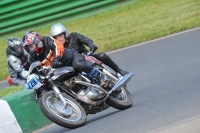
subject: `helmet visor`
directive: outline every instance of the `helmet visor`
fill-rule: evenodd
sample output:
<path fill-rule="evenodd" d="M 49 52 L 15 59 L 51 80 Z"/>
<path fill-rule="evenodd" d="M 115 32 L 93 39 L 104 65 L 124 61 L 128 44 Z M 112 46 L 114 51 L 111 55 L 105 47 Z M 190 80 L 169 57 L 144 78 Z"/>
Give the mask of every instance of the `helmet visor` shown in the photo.
<path fill-rule="evenodd" d="M 17 47 L 15 47 L 15 50 L 18 52 L 22 52 L 23 51 L 21 46 Z"/>
<path fill-rule="evenodd" d="M 35 52 L 36 46 L 37 45 L 33 43 L 29 45 L 26 45 L 24 48 L 24 50 L 29 54 Z"/>

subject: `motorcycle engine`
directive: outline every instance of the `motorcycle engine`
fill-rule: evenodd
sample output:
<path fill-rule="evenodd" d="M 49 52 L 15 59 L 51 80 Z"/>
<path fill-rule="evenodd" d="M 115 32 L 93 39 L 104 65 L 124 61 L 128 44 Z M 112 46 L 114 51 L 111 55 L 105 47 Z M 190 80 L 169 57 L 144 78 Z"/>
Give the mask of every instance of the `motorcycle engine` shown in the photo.
<path fill-rule="evenodd" d="M 92 104 L 90 103 L 94 103 L 94 99 L 96 101 L 97 100 L 104 97 L 105 95 L 103 92 L 91 87 L 89 87 L 85 90 L 81 90 L 77 95 L 78 98 L 86 102 Z"/>
<path fill-rule="evenodd" d="M 87 97 L 92 100 L 97 100 L 103 97 L 104 95 L 104 93 L 95 89 L 91 87 L 88 87 L 86 91 L 85 92 L 86 97 Z"/>

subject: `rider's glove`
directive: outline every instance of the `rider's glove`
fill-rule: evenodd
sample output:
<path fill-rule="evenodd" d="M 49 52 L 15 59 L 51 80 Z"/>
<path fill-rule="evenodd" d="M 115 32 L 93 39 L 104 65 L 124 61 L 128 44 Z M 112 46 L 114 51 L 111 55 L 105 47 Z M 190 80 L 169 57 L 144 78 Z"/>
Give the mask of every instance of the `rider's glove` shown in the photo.
<path fill-rule="evenodd" d="M 59 62 L 59 60 L 55 58 L 54 58 L 52 62 L 51 63 L 51 67 L 53 68 L 57 68 L 61 66 L 62 64 L 63 63 Z"/>
<path fill-rule="evenodd" d="M 98 47 L 97 46 L 93 44 L 93 45 L 90 46 L 90 51 L 94 53 L 97 49 Z"/>
<path fill-rule="evenodd" d="M 23 69 L 20 75 L 25 79 L 27 79 L 27 78 L 29 75 L 29 71 L 27 71 Z"/>
<path fill-rule="evenodd" d="M 51 66 L 42 66 L 43 69 L 47 69 L 47 70 L 51 68 Z"/>

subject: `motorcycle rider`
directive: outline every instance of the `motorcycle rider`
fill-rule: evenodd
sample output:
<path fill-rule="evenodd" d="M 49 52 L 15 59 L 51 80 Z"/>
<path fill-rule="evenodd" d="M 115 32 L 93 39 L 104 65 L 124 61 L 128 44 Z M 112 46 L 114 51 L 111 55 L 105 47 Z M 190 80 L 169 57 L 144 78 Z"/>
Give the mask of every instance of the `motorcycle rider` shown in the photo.
<path fill-rule="evenodd" d="M 29 67 L 28 57 L 26 53 L 24 51 L 22 47 L 22 43 L 20 39 L 19 38 L 11 37 L 9 39 L 8 37 L 7 44 L 6 52 L 7 56 L 7 61 L 9 73 L 10 75 L 7 80 L 12 85 L 17 85 L 24 86 L 26 84 L 26 80 L 29 75 L 29 72 L 27 71 Z"/>
<path fill-rule="evenodd" d="M 91 52 L 92 51 L 95 52 L 98 47 L 95 45 L 94 45 L 92 40 L 78 33 L 74 32 L 73 32 L 70 34 L 68 34 L 67 30 L 64 25 L 60 24 L 62 23 L 57 23 L 51 27 L 50 32 L 51 36 L 56 39 L 63 43 L 66 48 L 71 48 L 77 51 L 79 52 L 77 53 L 87 53 L 88 51 L 85 47 L 85 45 L 89 47 Z M 124 76 L 129 73 L 125 71 L 124 71 L 118 67 L 118 66 L 109 56 L 104 53 L 93 53 L 90 55 L 96 58 L 101 61 L 107 65 L 115 71 L 122 75 L 123 76 Z"/>
<path fill-rule="evenodd" d="M 41 36 L 37 33 L 31 30 L 30 30 L 26 32 L 22 39 L 23 43 L 23 46 L 25 50 L 30 56 L 30 62 L 39 61 L 37 60 L 41 61 L 41 66 L 51 66 L 52 68 L 56 68 L 64 66 L 71 66 L 76 70 L 80 72 L 82 72 L 82 71 L 90 75 L 91 76 L 100 78 L 100 80 L 104 83 L 108 82 L 106 81 L 102 78 L 101 79 L 100 72 L 91 65 L 93 64 L 85 60 L 84 56 L 80 54 L 76 51 L 72 49 L 68 49 L 64 48 L 64 45 L 59 41 L 51 37 L 47 36 Z"/>

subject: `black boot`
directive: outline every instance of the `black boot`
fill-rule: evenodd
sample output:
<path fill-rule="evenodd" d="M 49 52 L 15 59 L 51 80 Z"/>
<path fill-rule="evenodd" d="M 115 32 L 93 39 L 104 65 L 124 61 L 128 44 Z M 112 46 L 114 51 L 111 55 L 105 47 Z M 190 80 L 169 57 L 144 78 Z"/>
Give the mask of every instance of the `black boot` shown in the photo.
<path fill-rule="evenodd" d="M 124 71 L 118 67 L 118 66 L 110 57 L 105 54 L 103 55 L 105 56 L 101 56 L 105 58 L 101 58 L 105 60 L 103 60 L 104 62 L 104 63 L 114 70 L 114 71 L 119 73 L 120 75 L 124 76 L 129 73 L 126 71 Z"/>
<path fill-rule="evenodd" d="M 105 64 L 107 65 L 114 70 L 114 71 L 119 73 L 120 75 L 125 76 L 127 73 L 128 75 L 128 72 L 121 70 L 118 66 L 109 56 L 104 53 L 99 53 L 91 55 L 93 56 L 101 61 Z"/>

